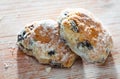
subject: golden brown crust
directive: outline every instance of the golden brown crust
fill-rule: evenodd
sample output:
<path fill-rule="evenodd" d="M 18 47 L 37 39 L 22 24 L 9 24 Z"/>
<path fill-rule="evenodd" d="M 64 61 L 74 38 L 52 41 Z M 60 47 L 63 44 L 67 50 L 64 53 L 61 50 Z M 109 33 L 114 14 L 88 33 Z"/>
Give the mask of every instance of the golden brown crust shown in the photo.
<path fill-rule="evenodd" d="M 96 45 L 96 40 L 94 40 L 92 39 L 98 37 L 99 32 L 100 33 L 104 33 L 103 32 L 101 28 L 101 24 L 99 22 L 95 22 L 91 19 L 87 16 L 83 14 L 81 14 L 77 12 L 77 16 L 75 12 L 75 14 L 71 14 L 72 16 L 69 15 L 69 18 L 68 16 L 64 22 L 63 21 L 63 26 L 65 26 L 69 28 L 70 30 L 71 28 L 70 20 L 71 22 L 71 20 L 75 22 L 77 27 L 78 27 L 78 31 L 79 30 L 75 35 L 76 37 L 79 33 L 80 34 L 84 36 L 79 37 L 79 41 L 84 41 L 85 40 L 92 41 L 90 42 L 94 45 Z M 82 19 L 82 17 L 87 18 L 88 18 L 90 19 L 83 19 L 85 20 L 81 19 L 80 20 L 80 16 Z M 72 30 L 71 33 L 73 32 L 74 33 Z"/>

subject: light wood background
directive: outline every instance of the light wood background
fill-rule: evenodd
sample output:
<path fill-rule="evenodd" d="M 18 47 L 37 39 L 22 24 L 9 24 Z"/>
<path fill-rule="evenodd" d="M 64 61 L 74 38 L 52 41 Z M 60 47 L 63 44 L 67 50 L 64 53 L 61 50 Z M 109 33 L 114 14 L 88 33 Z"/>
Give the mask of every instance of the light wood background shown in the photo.
<path fill-rule="evenodd" d="M 120 79 L 120 0 L 0 0 L 0 79 Z M 75 63 L 72 67 L 68 69 L 52 68 L 49 74 L 45 70 L 45 69 L 50 66 L 39 64 L 34 58 L 27 56 L 17 49 L 16 43 L 17 33 L 23 29 L 25 24 L 27 24 L 37 20 L 46 19 L 51 19 L 56 20 L 58 15 L 59 15 L 60 11 L 66 8 L 78 8 L 81 7 L 87 9 L 93 13 L 103 22 L 104 26 L 104 27 L 108 28 L 108 29 L 112 35 L 113 36 L 114 46 L 113 50 L 106 62 L 104 66 L 98 66 L 93 64 L 89 64 L 82 62 L 80 58 Z"/>

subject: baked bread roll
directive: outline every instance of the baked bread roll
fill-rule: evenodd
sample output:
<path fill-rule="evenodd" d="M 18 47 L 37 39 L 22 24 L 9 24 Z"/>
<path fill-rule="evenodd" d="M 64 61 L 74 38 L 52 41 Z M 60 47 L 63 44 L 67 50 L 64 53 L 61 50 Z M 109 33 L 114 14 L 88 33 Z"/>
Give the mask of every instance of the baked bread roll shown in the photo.
<path fill-rule="evenodd" d="M 77 55 L 76 54 L 72 52 L 70 48 L 63 43 L 65 42 L 60 39 L 59 31 L 59 28 L 57 22 L 56 22 L 52 20 L 40 20 L 42 21 L 37 21 L 32 23 L 32 24 L 27 25 L 23 31 L 18 35 L 18 46 L 21 50 L 28 55 L 33 56 L 41 63 L 44 64 L 49 64 L 53 67 L 71 67 L 77 57 Z"/>
<path fill-rule="evenodd" d="M 89 12 L 83 9 L 79 8 L 77 9 L 67 9 L 61 12 L 60 16 L 58 17 L 58 21 L 60 28 L 60 35 L 66 42 L 66 43 L 71 49 L 73 51 L 78 55 L 84 60 L 91 63 L 100 63 L 100 64 L 104 63 L 107 57 L 108 56 L 112 49 L 113 44 L 112 39 L 110 35 L 103 26 L 100 21 L 99 21 Z"/>

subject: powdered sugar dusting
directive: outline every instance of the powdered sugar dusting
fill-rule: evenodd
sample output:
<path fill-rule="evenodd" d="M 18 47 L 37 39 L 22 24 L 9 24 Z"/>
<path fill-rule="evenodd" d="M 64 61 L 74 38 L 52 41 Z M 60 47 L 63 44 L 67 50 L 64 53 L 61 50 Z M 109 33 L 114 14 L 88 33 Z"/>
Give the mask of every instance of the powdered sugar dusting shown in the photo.
<path fill-rule="evenodd" d="M 53 28 L 57 27 L 57 22 L 56 22 L 52 20 L 43 20 L 41 21 L 35 21 L 33 25 L 36 27 L 40 26 L 44 26 L 43 27 L 47 32 L 47 28 L 55 29 Z"/>

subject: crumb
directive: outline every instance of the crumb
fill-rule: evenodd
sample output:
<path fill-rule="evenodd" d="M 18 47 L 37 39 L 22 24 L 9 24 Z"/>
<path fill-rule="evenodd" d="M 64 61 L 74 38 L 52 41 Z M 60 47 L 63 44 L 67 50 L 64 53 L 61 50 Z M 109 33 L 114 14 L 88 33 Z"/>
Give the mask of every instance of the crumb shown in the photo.
<path fill-rule="evenodd" d="M 47 67 L 46 69 L 45 67 L 45 71 L 48 73 L 50 73 L 51 69 L 51 67 Z"/>
<path fill-rule="evenodd" d="M 16 51 L 16 46 L 11 46 L 10 48 L 10 52 L 12 53 L 13 56 L 15 49 Z"/>
<path fill-rule="evenodd" d="M 10 65 L 8 63 L 4 63 L 5 70 L 6 69 L 8 69 Z"/>

